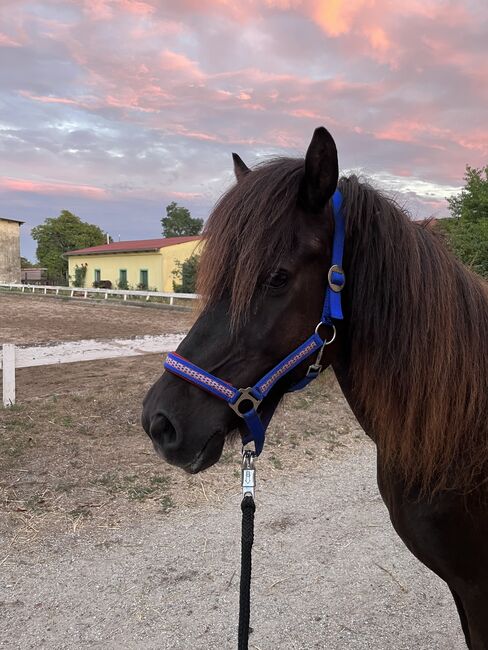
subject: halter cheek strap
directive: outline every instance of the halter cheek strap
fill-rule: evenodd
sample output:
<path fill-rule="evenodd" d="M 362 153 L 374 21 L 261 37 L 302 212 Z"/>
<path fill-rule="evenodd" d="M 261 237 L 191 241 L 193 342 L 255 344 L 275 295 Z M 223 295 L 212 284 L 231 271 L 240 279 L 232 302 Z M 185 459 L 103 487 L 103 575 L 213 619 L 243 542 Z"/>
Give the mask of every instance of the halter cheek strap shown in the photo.
<path fill-rule="evenodd" d="M 320 374 L 322 367 L 320 363 L 325 347 L 335 341 L 336 331 L 333 321 L 343 319 L 341 299 L 341 292 L 345 284 L 345 276 L 342 265 L 345 235 L 345 226 L 342 209 L 342 195 L 337 189 L 332 198 L 334 222 L 334 234 L 331 265 L 328 274 L 328 282 L 321 319 L 312 335 L 251 387 L 238 389 L 228 383 L 197 366 L 177 353 L 169 353 L 163 366 L 166 370 L 186 380 L 213 395 L 227 402 L 237 415 L 244 419 L 248 432 L 243 438 L 243 445 L 254 442 L 256 456 L 260 454 L 263 448 L 266 430 L 275 409 L 263 420 L 258 412 L 259 405 L 278 381 L 313 354 L 318 353 L 315 362 L 309 366 L 306 376 L 289 388 L 287 392 L 292 392 L 303 388 Z M 334 328 L 331 340 L 323 340 L 319 333 L 322 324 Z"/>

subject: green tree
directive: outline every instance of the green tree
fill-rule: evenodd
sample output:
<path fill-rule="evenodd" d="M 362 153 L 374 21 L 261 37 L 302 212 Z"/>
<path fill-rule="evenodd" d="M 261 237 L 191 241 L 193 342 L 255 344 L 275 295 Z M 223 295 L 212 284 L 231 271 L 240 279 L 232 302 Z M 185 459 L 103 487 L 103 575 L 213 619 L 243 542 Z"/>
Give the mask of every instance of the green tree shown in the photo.
<path fill-rule="evenodd" d="M 68 262 L 64 255 L 67 251 L 104 244 L 106 240 L 106 235 L 98 226 L 84 222 L 77 216 L 64 209 L 57 218 L 47 218 L 44 223 L 32 229 L 32 237 L 37 243 L 37 258 L 41 266 L 47 268 L 48 278 L 59 282 L 67 280 Z"/>
<path fill-rule="evenodd" d="M 172 272 L 175 279 L 173 281 L 173 290 L 177 293 L 196 293 L 196 283 L 198 268 L 200 257 L 198 254 L 193 254 L 183 262 L 179 261 L 176 262 L 176 267 Z"/>
<path fill-rule="evenodd" d="M 163 237 L 169 237 L 192 236 L 200 234 L 203 226 L 203 219 L 196 218 L 192 218 L 189 210 L 173 201 L 166 208 L 166 216 L 161 219 L 162 231 Z"/>
<path fill-rule="evenodd" d="M 465 186 L 460 194 L 454 196 L 448 200 L 449 208 L 452 218 L 441 219 L 437 221 L 437 227 L 445 236 L 451 249 L 465 264 L 484 277 L 488 278 L 488 167 L 477 169 L 466 166 L 466 171 L 464 176 Z"/>
<path fill-rule="evenodd" d="M 449 209 L 453 217 L 472 222 L 482 219 L 488 219 L 488 166 L 478 169 L 472 168 L 467 164 L 464 179 L 466 183 L 461 193 L 448 199 Z"/>

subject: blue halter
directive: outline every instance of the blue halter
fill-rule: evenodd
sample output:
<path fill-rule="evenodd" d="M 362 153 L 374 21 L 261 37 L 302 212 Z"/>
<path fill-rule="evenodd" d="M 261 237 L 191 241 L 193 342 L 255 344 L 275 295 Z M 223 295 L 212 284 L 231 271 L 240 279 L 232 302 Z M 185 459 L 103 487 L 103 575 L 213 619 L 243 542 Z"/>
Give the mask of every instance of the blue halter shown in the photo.
<path fill-rule="evenodd" d="M 333 214 L 335 223 L 331 265 L 328 274 L 328 282 L 321 319 L 315 329 L 314 334 L 298 347 L 251 387 L 238 389 L 192 363 L 176 353 L 169 353 L 164 364 L 165 369 L 227 402 L 237 415 L 243 418 L 249 432 L 243 439 L 243 445 L 254 442 L 256 456 L 260 454 L 264 445 L 266 430 L 275 409 L 263 422 L 258 412 L 258 408 L 261 402 L 279 380 L 314 353 L 318 353 L 315 362 L 309 366 L 306 376 L 286 391 L 292 392 L 303 388 L 319 375 L 322 369 L 320 363 L 324 348 L 335 340 L 336 330 L 333 320 L 343 320 L 343 315 L 340 294 L 345 284 L 345 276 L 342 266 L 345 235 L 345 226 L 342 208 L 342 195 L 337 189 L 332 198 Z M 322 325 L 329 325 L 333 330 L 332 338 L 328 341 L 321 338 L 319 331 Z"/>

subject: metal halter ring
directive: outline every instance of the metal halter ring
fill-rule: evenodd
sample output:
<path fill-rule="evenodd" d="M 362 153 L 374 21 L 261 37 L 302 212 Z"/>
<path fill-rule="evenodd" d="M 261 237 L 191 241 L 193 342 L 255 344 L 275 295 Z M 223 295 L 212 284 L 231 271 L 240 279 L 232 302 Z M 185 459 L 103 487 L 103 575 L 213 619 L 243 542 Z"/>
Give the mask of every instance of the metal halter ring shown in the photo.
<path fill-rule="evenodd" d="M 256 398 L 251 392 L 253 387 L 247 387 L 249 388 L 239 389 L 240 394 L 236 401 L 232 403 L 230 401 L 228 404 L 232 410 L 234 410 L 236 414 L 243 418 L 244 418 L 244 414 L 253 409 L 256 410 L 259 405 L 261 400 Z M 239 410 L 239 404 L 246 401 L 250 401 L 252 405 L 251 409 L 247 409 L 244 413 Z"/>
<path fill-rule="evenodd" d="M 345 285 L 345 275 L 344 271 L 340 265 L 334 265 L 329 268 L 328 274 L 328 282 L 330 289 L 336 293 L 341 292 Z M 333 273 L 338 273 L 336 274 L 342 275 L 342 284 L 335 283 L 332 281 L 332 277 Z"/>
<path fill-rule="evenodd" d="M 331 324 L 320 321 L 316 327 L 315 329 L 315 333 L 319 336 L 320 336 L 319 331 L 320 327 L 323 326 L 331 327 L 333 330 L 332 338 L 329 341 L 325 340 L 323 344 L 323 348 L 324 347 L 331 344 L 335 340 L 337 332 L 334 324 Z"/>

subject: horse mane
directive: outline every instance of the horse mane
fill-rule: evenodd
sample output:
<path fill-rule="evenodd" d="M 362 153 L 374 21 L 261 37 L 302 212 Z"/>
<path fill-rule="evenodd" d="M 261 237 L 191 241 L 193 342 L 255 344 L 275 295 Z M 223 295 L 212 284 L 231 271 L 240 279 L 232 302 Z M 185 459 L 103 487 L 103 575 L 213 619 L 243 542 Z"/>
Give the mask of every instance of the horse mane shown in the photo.
<path fill-rule="evenodd" d="M 384 464 L 401 474 L 408 486 L 417 485 L 423 495 L 446 489 L 471 491 L 483 480 L 488 463 L 488 285 L 455 259 L 430 222 L 415 222 L 391 199 L 354 176 L 339 180 L 339 188 L 343 194 L 346 225 L 345 263 L 347 274 L 344 302 L 348 311 L 352 387 L 360 409 L 367 416 Z M 200 262 L 198 285 L 204 309 L 225 297 L 230 297 L 231 324 L 234 329 L 251 315 L 255 305 L 256 290 L 265 275 L 279 267 L 281 261 L 294 247 L 297 196 L 304 171 L 303 159 L 280 158 L 260 165 L 227 191 L 215 206 L 204 231 L 206 243 Z"/>
<path fill-rule="evenodd" d="M 413 222 L 399 205 L 353 176 L 339 180 L 344 199 L 348 275 L 349 333 L 351 348 L 353 391 L 361 409 L 367 413 L 383 463 L 402 475 L 409 486 L 416 486 L 422 494 L 433 494 L 439 490 L 453 489 L 465 492 L 476 488 L 486 477 L 488 462 L 488 285 L 453 256 L 429 220 L 422 222 Z"/>

